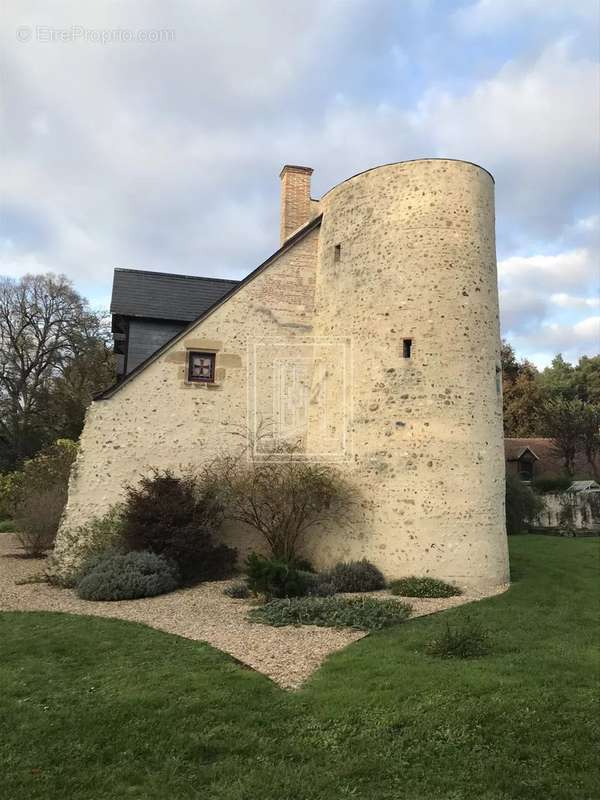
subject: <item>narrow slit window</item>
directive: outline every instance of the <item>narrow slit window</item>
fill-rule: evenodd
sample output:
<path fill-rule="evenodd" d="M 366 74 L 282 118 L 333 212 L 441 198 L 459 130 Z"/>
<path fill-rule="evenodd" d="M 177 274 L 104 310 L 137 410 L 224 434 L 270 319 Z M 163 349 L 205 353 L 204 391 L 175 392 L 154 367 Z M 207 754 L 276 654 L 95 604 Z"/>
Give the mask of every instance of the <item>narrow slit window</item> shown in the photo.
<path fill-rule="evenodd" d="M 405 338 L 407 339 L 403 339 L 403 358 L 411 358 L 412 350 L 413 340 L 409 338 Z"/>
<path fill-rule="evenodd" d="M 191 382 L 199 382 L 210 383 L 214 382 L 215 364 L 215 353 L 197 352 L 189 352 L 188 380 Z"/>
<path fill-rule="evenodd" d="M 341 259 L 341 244 L 337 244 L 334 248 L 334 262 L 338 263 Z"/>

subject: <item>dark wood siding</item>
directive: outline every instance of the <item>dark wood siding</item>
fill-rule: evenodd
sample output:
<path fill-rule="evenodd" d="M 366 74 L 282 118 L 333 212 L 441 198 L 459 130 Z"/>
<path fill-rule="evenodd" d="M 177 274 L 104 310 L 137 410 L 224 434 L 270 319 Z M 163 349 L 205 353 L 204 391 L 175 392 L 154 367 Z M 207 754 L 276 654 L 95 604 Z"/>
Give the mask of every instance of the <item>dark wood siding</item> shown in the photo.
<path fill-rule="evenodd" d="M 184 323 L 173 322 L 151 319 L 130 319 L 129 326 L 128 349 L 126 367 L 128 373 L 151 355 L 165 343 L 183 329 Z"/>

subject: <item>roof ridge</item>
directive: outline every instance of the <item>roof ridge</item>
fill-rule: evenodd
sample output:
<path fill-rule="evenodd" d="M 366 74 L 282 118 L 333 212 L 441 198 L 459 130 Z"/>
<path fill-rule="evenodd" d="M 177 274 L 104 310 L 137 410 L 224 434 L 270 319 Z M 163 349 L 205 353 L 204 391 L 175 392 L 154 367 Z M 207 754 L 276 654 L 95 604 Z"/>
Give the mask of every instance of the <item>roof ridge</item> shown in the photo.
<path fill-rule="evenodd" d="M 204 281 L 215 281 L 227 283 L 239 283 L 241 279 L 231 279 L 206 276 L 190 275 L 151 270 L 146 270 L 134 268 L 129 268 L 115 267 L 113 272 L 126 273 L 131 273 L 155 276 L 162 276 L 172 278 L 190 279 Z"/>

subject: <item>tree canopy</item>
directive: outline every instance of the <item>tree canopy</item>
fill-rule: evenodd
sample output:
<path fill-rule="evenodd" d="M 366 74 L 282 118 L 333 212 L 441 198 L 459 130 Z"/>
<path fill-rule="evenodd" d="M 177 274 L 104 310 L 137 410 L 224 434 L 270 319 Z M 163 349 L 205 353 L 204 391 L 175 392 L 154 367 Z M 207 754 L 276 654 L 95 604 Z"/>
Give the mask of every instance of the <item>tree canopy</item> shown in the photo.
<path fill-rule="evenodd" d="M 92 310 L 86 300 L 79 295 L 66 277 L 50 273 L 42 275 L 26 275 L 19 280 L 4 277 L 0 278 L 0 468 L 12 469 L 58 438 L 77 438 L 82 428 L 85 410 L 93 394 L 111 383 L 114 378 L 114 365 L 109 346 L 110 332 L 106 315 Z"/>
<path fill-rule="evenodd" d="M 553 439 L 555 449 L 562 459 L 566 473 L 573 474 L 576 453 L 584 453 L 591 472 L 598 477 L 597 461 L 600 454 L 600 356 L 582 356 L 576 365 L 566 362 L 561 354 L 556 355 L 550 365 L 540 372 L 535 365 L 526 360 L 518 361 L 511 345 L 503 341 L 502 348 L 504 423 L 505 435 L 509 437 L 549 437 Z"/>

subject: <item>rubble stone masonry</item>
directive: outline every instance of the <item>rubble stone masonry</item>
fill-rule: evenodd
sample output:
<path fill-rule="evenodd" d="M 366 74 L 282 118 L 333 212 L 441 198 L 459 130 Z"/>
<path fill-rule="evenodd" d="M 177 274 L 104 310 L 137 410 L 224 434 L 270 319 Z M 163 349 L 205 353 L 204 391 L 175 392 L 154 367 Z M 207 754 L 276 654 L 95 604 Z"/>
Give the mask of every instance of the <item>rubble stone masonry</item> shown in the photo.
<path fill-rule="evenodd" d="M 508 580 L 508 560 L 504 516 L 504 468 L 498 303 L 494 223 L 494 182 L 487 171 L 468 162 L 434 159 L 379 166 L 348 179 L 322 197 L 317 208 L 305 183 L 300 189 L 306 202 L 291 223 L 283 219 L 293 205 L 282 202 L 282 236 L 290 245 L 114 392 L 90 406 L 70 484 L 69 499 L 55 554 L 66 563 L 70 556 L 65 534 L 122 498 L 123 487 L 154 466 L 179 470 L 202 463 L 220 450 L 238 445 L 232 430 L 281 415 L 304 428 L 303 440 L 308 454 L 328 454 L 356 487 L 357 504 L 352 520 L 311 533 L 307 553 L 320 568 L 340 560 L 365 557 L 377 564 L 389 579 L 409 574 L 430 575 L 484 590 Z M 216 383 L 196 384 L 186 381 L 186 352 L 191 349 L 216 352 Z M 243 551 L 261 546 L 252 533 L 235 526 L 225 536 Z M 304 233 L 291 233 L 311 218 Z"/>

